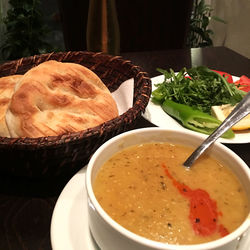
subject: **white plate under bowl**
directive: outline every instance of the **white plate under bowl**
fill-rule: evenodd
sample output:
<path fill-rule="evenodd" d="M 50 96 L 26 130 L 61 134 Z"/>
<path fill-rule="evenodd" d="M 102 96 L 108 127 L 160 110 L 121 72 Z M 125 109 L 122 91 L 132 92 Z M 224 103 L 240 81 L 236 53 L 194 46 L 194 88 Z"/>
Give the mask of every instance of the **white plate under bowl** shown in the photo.
<path fill-rule="evenodd" d="M 85 177 L 86 167 L 83 167 L 78 173 L 74 175 L 64 188 L 59 197 L 55 206 L 52 217 L 51 224 L 51 233 L 50 231 L 52 250 L 101 250 L 96 244 L 91 235 L 88 224 L 87 201 L 87 195 L 85 187 Z"/>
<path fill-rule="evenodd" d="M 186 129 L 170 116 L 164 112 L 160 106 L 155 104 L 150 100 L 147 106 L 143 115 L 143 117 L 155 125 L 162 128 L 168 128 L 182 130 L 186 130 Z M 222 143 L 233 144 L 250 143 L 250 130 L 246 130 L 242 132 L 237 132 L 235 133 L 235 137 L 231 139 L 219 138 L 218 141 Z M 152 82 L 152 91 L 156 89 L 155 84 L 164 82 L 164 77 L 165 76 L 161 75 L 150 79 Z M 240 78 L 233 76 L 233 80 L 235 81 Z M 190 131 L 196 134 L 200 132 Z"/>
<path fill-rule="evenodd" d="M 88 224 L 87 201 L 87 195 L 85 187 L 85 176 L 86 166 L 78 172 L 78 173 L 74 175 L 64 188 L 59 197 L 53 212 L 51 224 L 51 233 L 50 231 L 52 248 L 54 250 L 101 250 L 96 244 L 90 233 Z M 241 239 L 242 241 L 239 248 L 234 250 L 249 250 L 250 242 L 250 229 L 249 232 Z"/>

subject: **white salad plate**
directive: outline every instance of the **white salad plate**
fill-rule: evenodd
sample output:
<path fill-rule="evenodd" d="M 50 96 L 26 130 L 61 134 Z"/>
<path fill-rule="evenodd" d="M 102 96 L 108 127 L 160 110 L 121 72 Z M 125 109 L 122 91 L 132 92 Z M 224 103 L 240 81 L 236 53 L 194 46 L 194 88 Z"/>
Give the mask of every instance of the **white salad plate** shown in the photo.
<path fill-rule="evenodd" d="M 54 250 L 100 250 L 91 235 L 88 224 L 87 201 L 87 195 L 85 187 L 85 178 L 86 166 L 79 171 L 79 172 L 74 175 L 64 188 L 59 197 L 55 206 L 52 217 L 51 224 L 51 232 L 50 232 L 52 248 Z M 250 229 L 241 239 L 240 247 L 234 250 L 249 250 L 250 242 Z"/>
<path fill-rule="evenodd" d="M 162 110 L 161 106 L 155 104 L 150 100 L 147 106 L 143 115 L 143 117 L 155 125 L 162 128 L 174 128 L 180 130 L 186 130 L 186 128 L 184 127 L 173 118 L 167 114 Z M 243 132 L 237 132 L 235 133 L 235 137 L 231 139 L 219 138 L 218 141 L 222 143 L 233 144 L 249 143 L 250 141 L 250 130 L 246 130 Z M 156 89 L 155 83 L 156 84 L 161 83 L 164 81 L 164 77 L 165 76 L 161 75 L 150 79 L 152 80 L 152 91 Z M 233 76 L 233 80 L 235 81 L 240 78 Z M 190 131 L 196 134 L 200 132 Z"/>

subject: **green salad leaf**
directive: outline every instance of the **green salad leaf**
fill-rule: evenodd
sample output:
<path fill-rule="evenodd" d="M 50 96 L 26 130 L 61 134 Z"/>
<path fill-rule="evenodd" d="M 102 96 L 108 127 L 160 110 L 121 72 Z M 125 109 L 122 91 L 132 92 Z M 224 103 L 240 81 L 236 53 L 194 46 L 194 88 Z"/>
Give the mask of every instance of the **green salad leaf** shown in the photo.
<path fill-rule="evenodd" d="M 171 100 L 178 103 L 187 105 L 206 113 L 211 114 L 211 107 L 220 105 L 225 104 L 230 104 L 234 106 L 237 103 L 241 101 L 243 97 L 246 93 L 240 90 L 233 84 L 227 82 L 226 78 L 204 66 L 199 66 L 188 69 L 184 68 L 180 70 L 177 74 L 171 69 L 169 71 L 159 68 L 156 70 L 164 75 L 164 82 L 156 84 L 156 89 L 152 93 L 152 102 L 159 104 L 161 104 L 167 99 Z"/>

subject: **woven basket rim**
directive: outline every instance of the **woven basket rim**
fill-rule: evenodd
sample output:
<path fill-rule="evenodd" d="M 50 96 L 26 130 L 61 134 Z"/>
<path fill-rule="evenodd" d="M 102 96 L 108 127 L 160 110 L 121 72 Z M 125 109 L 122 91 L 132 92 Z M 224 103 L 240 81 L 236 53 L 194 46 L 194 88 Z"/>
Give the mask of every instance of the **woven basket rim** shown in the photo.
<path fill-rule="evenodd" d="M 143 81 L 143 86 L 142 91 L 134 103 L 132 108 L 131 108 L 124 113 L 113 119 L 103 123 L 95 127 L 80 131 L 63 134 L 56 136 L 51 136 L 35 138 L 22 137 L 18 138 L 14 138 L 0 137 L 0 147 L 4 145 L 11 145 L 11 147 L 23 147 L 27 148 L 32 147 L 32 148 L 53 147 L 70 142 L 81 140 L 88 138 L 94 135 L 100 135 L 104 133 L 109 132 L 116 126 L 121 124 L 125 124 L 131 122 L 129 118 L 132 117 L 137 118 L 145 109 L 145 104 L 147 104 L 151 94 L 151 80 L 149 77 L 147 72 L 144 72 L 140 66 L 135 65 L 129 60 L 122 58 L 122 56 L 113 56 L 105 54 L 101 52 L 77 51 L 69 51 L 65 52 L 55 52 L 22 58 L 15 60 L 10 61 L 0 64 L 0 73 L 9 70 L 10 74 L 9 75 L 15 74 L 23 65 L 30 64 L 34 66 L 39 64 L 44 61 L 52 60 L 59 56 L 67 58 L 70 56 L 74 57 L 76 55 L 80 57 L 83 56 L 90 56 L 107 60 L 110 62 L 120 61 L 121 65 L 127 65 L 130 69 L 134 71 L 134 79 L 139 76 L 139 80 Z"/>

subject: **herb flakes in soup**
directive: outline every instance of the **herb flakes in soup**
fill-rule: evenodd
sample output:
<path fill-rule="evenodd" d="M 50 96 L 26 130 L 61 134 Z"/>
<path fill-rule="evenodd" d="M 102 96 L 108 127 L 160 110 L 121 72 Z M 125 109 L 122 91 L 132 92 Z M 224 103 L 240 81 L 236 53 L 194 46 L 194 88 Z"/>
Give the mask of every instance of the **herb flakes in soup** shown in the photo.
<path fill-rule="evenodd" d="M 126 148 L 112 156 L 100 169 L 93 185 L 95 195 L 101 206 L 114 220 L 125 228 L 139 235 L 152 240 L 174 244 L 198 244 L 214 240 L 222 237 L 235 230 L 244 220 L 249 212 L 249 203 L 245 192 L 241 184 L 231 170 L 206 154 L 197 160 L 190 170 L 181 165 L 192 152 L 194 148 L 166 143 L 146 143 Z"/>

